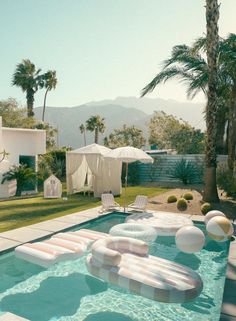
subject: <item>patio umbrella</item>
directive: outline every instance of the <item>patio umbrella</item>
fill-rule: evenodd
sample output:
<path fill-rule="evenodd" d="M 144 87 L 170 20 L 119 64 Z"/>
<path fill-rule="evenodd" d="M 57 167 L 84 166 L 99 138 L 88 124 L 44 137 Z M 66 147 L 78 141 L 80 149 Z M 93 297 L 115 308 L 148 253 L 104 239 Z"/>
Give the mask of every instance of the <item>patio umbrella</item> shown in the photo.
<path fill-rule="evenodd" d="M 143 163 L 153 163 L 153 158 L 151 157 L 146 153 L 140 149 L 129 146 L 125 146 L 127 147 L 120 147 L 115 149 L 111 151 L 107 154 L 106 153 L 105 158 L 110 159 L 114 159 L 122 161 L 122 162 L 126 163 L 125 187 L 124 204 L 124 210 L 125 212 L 126 204 L 126 191 L 128 179 L 128 164 L 137 161 L 139 161 Z"/>

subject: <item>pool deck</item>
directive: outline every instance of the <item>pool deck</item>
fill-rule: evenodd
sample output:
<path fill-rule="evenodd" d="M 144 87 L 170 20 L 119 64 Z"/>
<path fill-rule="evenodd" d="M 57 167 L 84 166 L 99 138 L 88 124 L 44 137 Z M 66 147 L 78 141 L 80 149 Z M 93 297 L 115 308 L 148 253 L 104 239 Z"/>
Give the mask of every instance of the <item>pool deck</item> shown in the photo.
<path fill-rule="evenodd" d="M 0 254 L 10 250 L 21 244 L 37 240 L 71 228 L 83 223 L 85 223 L 102 216 L 108 215 L 110 212 L 101 213 L 100 211 L 101 207 L 96 207 L 91 209 L 67 215 L 28 226 L 0 233 Z M 236 321 L 236 239 L 230 243 L 227 271 L 221 314 L 220 321 Z M 7 313 L 0 316 L 0 321 L 20 321 L 27 320 L 12 314 Z M 199 215 L 181 214 L 183 216 L 189 217 L 195 222 L 204 222 L 204 216 Z M 236 226 L 234 223 L 235 233 L 236 231 Z M 148 212 L 154 212 L 149 210 Z"/>

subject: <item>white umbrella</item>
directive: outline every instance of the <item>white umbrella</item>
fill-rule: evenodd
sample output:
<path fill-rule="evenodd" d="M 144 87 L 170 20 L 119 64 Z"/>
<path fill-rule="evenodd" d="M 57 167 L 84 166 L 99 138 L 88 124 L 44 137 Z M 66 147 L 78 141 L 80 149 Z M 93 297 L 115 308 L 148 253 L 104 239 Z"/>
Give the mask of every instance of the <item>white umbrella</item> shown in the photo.
<path fill-rule="evenodd" d="M 115 160 L 113 159 L 119 160 L 126 163 L 126 167 L 125 186 L 124 206 L 124 210 L 125 212 L 126 202 L 126 192 L 128 177 L 128 164 L 137 161 L 139 161 L 143 163 L 153 163 L 153 158 L 149 156 L 149 155 L 140 149 L 129 146 L 125 146 L 127 147 L 120 147 L 115 149 L 111 151 L 107 154 L 106 153 L 105 158 Z"/>

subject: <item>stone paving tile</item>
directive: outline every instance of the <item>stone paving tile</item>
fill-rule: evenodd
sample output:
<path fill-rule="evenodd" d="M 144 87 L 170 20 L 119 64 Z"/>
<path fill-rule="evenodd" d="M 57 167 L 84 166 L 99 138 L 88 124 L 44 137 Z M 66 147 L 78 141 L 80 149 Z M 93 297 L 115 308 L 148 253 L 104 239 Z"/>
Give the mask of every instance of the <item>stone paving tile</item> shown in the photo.
<path fill-rule="evenodd" d="M 95 218 L 101 215 L 101 213 L 93 212 L 91 213 L 84 213 L 72 214 L 62 217 L 64 218 L 69 217 L 73 217 L 78 218 L 82 217 Z"/>
<path fill-rule="evenodd" d="M 226 277 L 229 281 L 230 280 L 236 281 L 236 264 L 235 264 L 232 262 L 228 262 Z"/>
<path fill-rule="evenodd" d="M 236 259 L 236 242 L 234 241 L 232 242 L 231 242 L 230 246 L 229 257 L 234 258 Z"/>
<path fill-rule="evenodd" d="M 32 225 L 31 226 L 30 228 L 37 230 L 40 230 L 52 232 L 57 232 L 64 229 L 69 228 L 75 225 L 77 223 L 61 221 L 54 219 L 53 220 L 47 221 L 46 221 Z"/>
<path fill-rule="evenodd" d="M 21 244 L 21 242 L 19 242 L 11 240 L 5 239 L 0 237 L 0 252 L 13 248 Z"/>
<path fill-rule="evenodd" d="M 219 321 L 236 321 L 236 317 L 230 316 L 231 315 L 221 314 L 220 319 Z"/>
<path fill-rule="evenodd" d="M 204 216 L 200 215 L 192 215 L 191 218 L 193 221 L 204 222 Z"/>
<path fill-rule="evenodd" d="M 50 232 L 48 231 L 39 230 L 27 227 L 23 227 L 21 228 L 16 229 L 6 232 L 0 233 L 0 238 L 8 239 L 22 243 L 27 242 L 40 238 L 44 237 L 53 233 Z"/>
<path fill-rule="evenodd" d="M 0 316 L 0 321 L 31 321 L 27 319 L 26 319 L 11 313 L 8 312 Z"/>
<path fill-rule="evenodd" d="M 235 298 L 234 298 L 229 302 L 223 302 L 222 306 L 221 313 L 235 317 L 236 317 L 236 311 Z"/>
<path fill-rule="evenodd" d="M 93 219 L 93 217 L 79 216 L 75 215 L 71 216 L 67 215 L 69 216 L 60 217 L 56 219 L 55 220 L 55 221 L 60 222 L 70 223 L 72 224 L 71 226 L 86 222 L 92 219 Z"/>
<path fill-rule="evenodd" d="M 88 210 L 72 213 L 74 214 L 65 215 L 68 216 L 74 215 L 83 216 L 90 216 L 94 217 L 95 216 L 99 216 L 100 213 L 101 215 L 100 211 L 100 207 L 96 207 Z"/>
<path fill-rule="evenodd" d="M 223 298 L 223 302 L 221 311 L 222 313 L 236 317 L 236 281 L 227 279 L 225 281 L 225 285 Z"/>

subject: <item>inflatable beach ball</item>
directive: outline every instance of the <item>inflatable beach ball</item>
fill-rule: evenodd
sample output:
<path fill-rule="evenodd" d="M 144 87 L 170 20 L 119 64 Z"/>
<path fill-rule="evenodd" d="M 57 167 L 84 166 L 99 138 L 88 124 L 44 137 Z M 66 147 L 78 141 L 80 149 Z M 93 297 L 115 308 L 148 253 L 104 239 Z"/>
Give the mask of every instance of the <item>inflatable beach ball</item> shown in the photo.
<path fill-rule="evenodd" d="M 206 214 L 204 220 L 206 226 L 208 222 L 208 221 L 214 217 L 218 216 L 225 217 L 225 214 L 222 212 L 217 210 L 213 210 L 211 211 L 210 211 Z"/>
<path fill-rule="evenodd" d="M 184 226 L 177 231 L 175 238 L 175 240 L 177 248 L 183 252 L 188 253 L 194 253 L 199 251 L 203 248 L 205 241 L 205 237 L 203 232 L 198 228 L 194 226 Z"/>
<path fill-rule="evenodd" d="M 229 220 L 225 217 L 220 216 L 216 216 L 209 220 L 209 221 L 206 226 L 207 234 L 208 232 L 209 237 L 216 241 L 223 242 L 229 240 L 233 233 L 234 232 L 233 227 L 233 226 Z"/>

